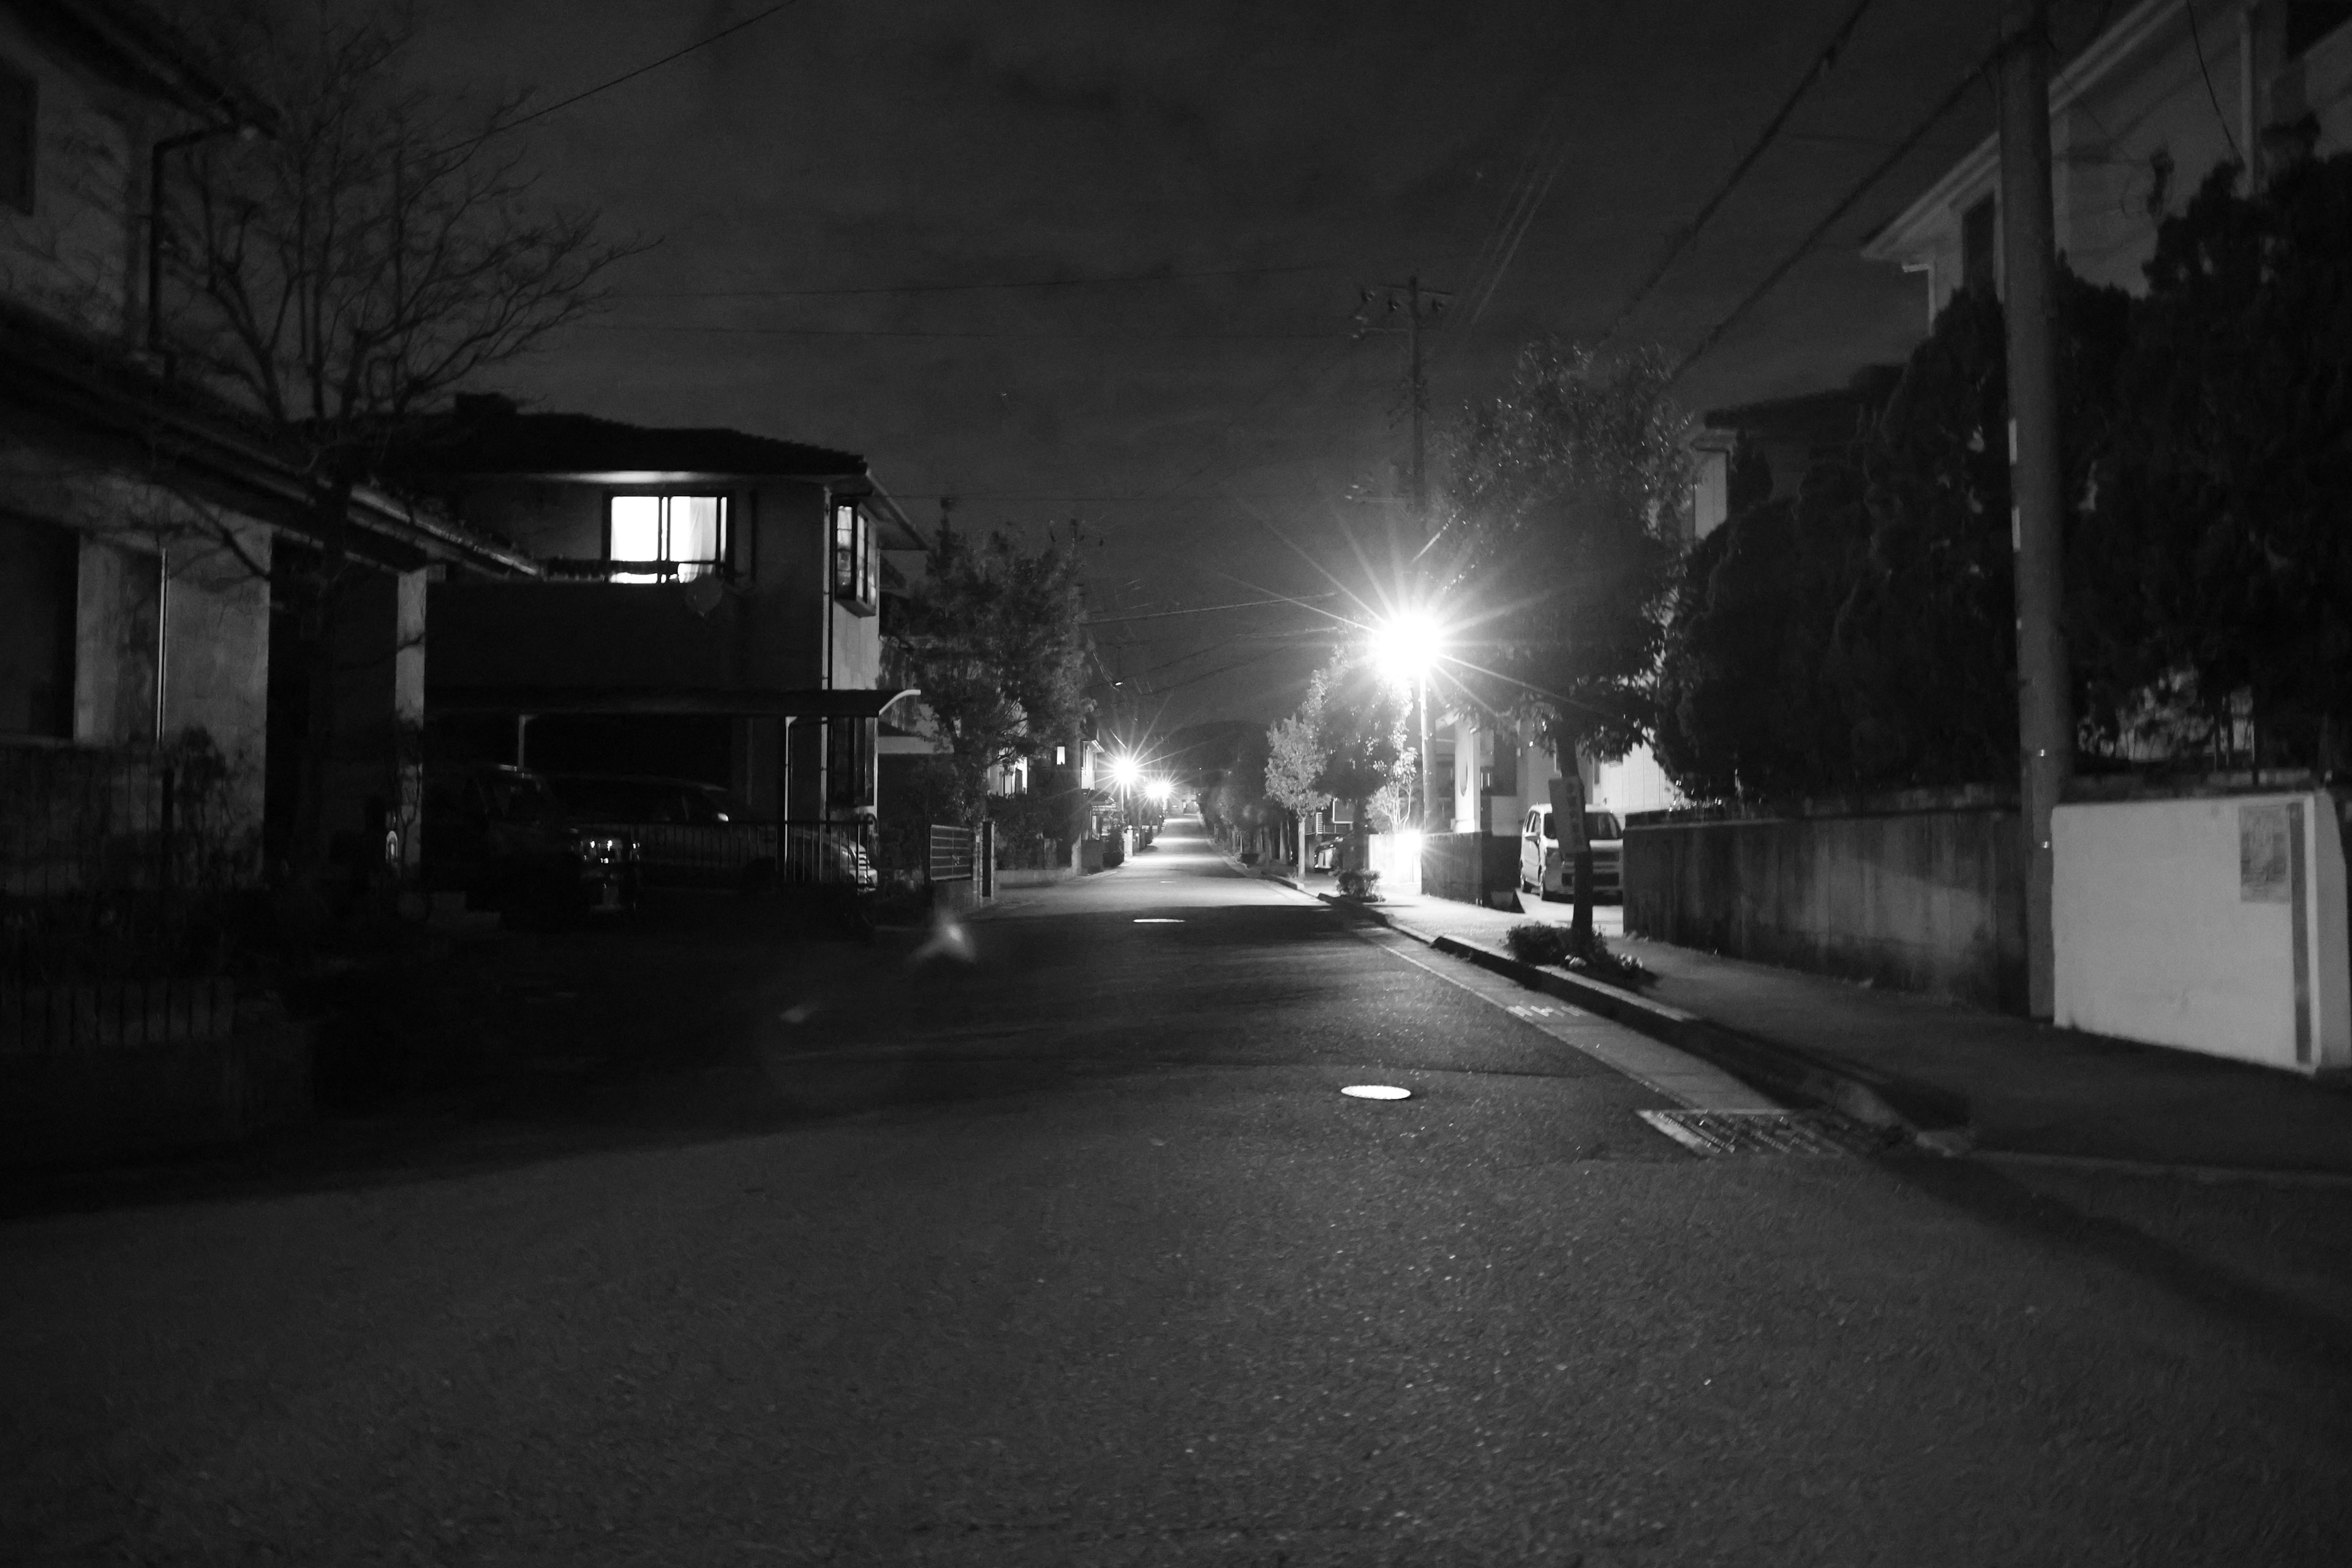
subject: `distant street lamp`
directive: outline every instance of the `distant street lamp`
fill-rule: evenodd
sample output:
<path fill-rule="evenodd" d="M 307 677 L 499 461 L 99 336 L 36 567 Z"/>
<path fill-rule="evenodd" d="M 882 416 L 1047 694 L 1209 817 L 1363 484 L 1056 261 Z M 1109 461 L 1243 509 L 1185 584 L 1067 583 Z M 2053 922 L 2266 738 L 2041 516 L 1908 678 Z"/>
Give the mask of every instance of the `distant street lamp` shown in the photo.
<path fill-rule="evenodd" d="M 1431 719 L 1427 692 L 1429 673 L 1440 656 L 1444 636 L 1437 622 L 1425 612 L 1413 610 L 1389 618 L 1375 629 L 1374 652 L 1378 663 L 1393 679 L 1412 684 L 1418 718 L 1421 823 L 1424 831 L 1437 819 L 1433 770 L 1431 765 Z"/>

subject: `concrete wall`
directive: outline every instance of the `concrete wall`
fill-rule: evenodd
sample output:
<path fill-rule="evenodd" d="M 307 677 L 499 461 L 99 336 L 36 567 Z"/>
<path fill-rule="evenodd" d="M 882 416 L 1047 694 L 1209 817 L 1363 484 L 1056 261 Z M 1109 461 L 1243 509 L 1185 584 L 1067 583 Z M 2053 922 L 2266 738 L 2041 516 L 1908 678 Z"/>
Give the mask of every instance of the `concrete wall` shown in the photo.
<path fill-rule="evenodd" d="M 2067 1026 L 2306 1072 L 2352 1066 L 2352 961 L 2347 961 L 2346 871 L 2336 805 L 2324 792 L 2071 805 L 2060 807 L 2053 822 L 2056 1021 Z"/>
<path fill-rule="evenodd" d="M 2021 855 L 2013 811 L 1974 809 L 1629 826 L 1622 851 L 1626 931 L 1685 946 L 2015 1011 L 2025 1006 Z"/>
<path fill-rule="evenodd" d="M 1477 904 L 1486 903 L 1489 893 L 1512 894 L 1517 888 L 1519 840 L 1515 837 L 1456 833 L 1427 835 L 1423 841 L 1421 886 L 1423 895 Z"/>

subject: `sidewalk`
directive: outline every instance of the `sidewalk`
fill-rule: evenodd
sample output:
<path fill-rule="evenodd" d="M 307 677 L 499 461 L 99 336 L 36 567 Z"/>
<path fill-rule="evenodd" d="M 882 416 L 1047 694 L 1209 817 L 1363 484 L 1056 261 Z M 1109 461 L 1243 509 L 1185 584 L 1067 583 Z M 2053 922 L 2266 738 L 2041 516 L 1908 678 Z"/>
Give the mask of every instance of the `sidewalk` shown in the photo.
<path fill-rule="evenodd" d="M 1574 998 L 1632 1026 L 1701 1054 L 1767 1089 L 1833 1103 L 1846 1093 L 1892 1105 L 1933 1146 L 2021 1160 L 2095 1161 L 2352 1179 L 2352 1086 L 2318 1084 L 2272 1069 L 2068 1031 L 1913 994 L 1887 992 L 1633 938 L 1617 944 L 1660 977 L 1628 1006 L 1624 992 L 1555 970 L 1533 972 L 1507 959 L 1502 935 L 1522 919 L 1569 920 L 1566 905 L 1537 906 L 1540 913 L 1513 914 L 1434 898 L 1385 899 L 1367 911 L 1386 923 Z"/>

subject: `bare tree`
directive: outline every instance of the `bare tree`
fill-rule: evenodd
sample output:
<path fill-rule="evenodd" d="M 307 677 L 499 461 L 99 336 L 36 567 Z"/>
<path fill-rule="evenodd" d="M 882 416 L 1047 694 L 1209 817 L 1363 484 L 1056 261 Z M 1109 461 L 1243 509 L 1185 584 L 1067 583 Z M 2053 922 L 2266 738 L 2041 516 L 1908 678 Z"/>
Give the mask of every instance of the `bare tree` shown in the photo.
<path fill-rule="evenodd" d="M 324 778 L 334 727 L 334 631 L 340 605 L 357 568 L 351 551 L 352 497 L 470 380 L 526 353 L 597 305 L 599 278 L 628 251 L 599 240 L 593 213 L 548 210 L 533 201 L 524 146 L 511 133 L 529 114 L 524 95 L 468 108 L 415 85 L 405 68 L 412 22 L 404 9 L 211 1 L 187 24 L 273 112 L 267 134 L 209 138 L 184 150 L 157 202 L 164 270 L 163 347 L 175 369 L 249 411 L 302 476 L 304 524 L 311 546 L 271 569 L 278 611 L 293 616 L 310 688 L 288 862 L 297 879 L 310 880 L 324 859 Z"/>

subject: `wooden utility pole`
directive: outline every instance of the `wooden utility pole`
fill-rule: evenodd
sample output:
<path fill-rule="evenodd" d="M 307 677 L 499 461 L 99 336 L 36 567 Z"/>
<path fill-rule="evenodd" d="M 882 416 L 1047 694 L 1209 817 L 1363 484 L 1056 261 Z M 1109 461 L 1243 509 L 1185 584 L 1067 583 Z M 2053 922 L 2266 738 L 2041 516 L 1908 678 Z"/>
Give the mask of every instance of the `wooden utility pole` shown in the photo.
<path fill-rule="evenodd" d="M 1408 473 L 1408 500 L 1418 537 L 1415 562 L 1432 540 L 1433 531 L 1429 510 L 1426 458 L 1427 388 L 1422 336 L 1424 319 L 1433 321 L 1443 315 L 1452 297 L 1446 291 L 1423 289 L 1415 273 L 1402 285 L 1383 285 L 1388 317 L 1403 312 L 1403 326 L 1375 326 L 1370 314 L 1377 291 L 1364 288 L 1357 318 L 1359 336 L 1369 331 L 1404 331 L 1408 349 L 1407 385 L 1411 439 Z M 1438 820 L 1434 773 L 1430 764 L 1432 729 L 1425 670 L 1418 679 L 1415 692 L 1418 724 L 1421 820 L 1424 828 Z"/>
<path fill-rule="evenodd" d="M 2071 677 L 2063 635 L 2063 498 L 2053 319 L 2056 302 L 2049 113 L 2050 45 L 2048 0 L 2009 0 L 2000 77 L 2000 159 L 2014 563 L 2021 754 L 2021 824 L 2026 856 L 2025 921 L 2030 1015 L 2046 1019 L 2054 1014 L 2052 818 L 2072 773 L 2074 748 Z"/>

